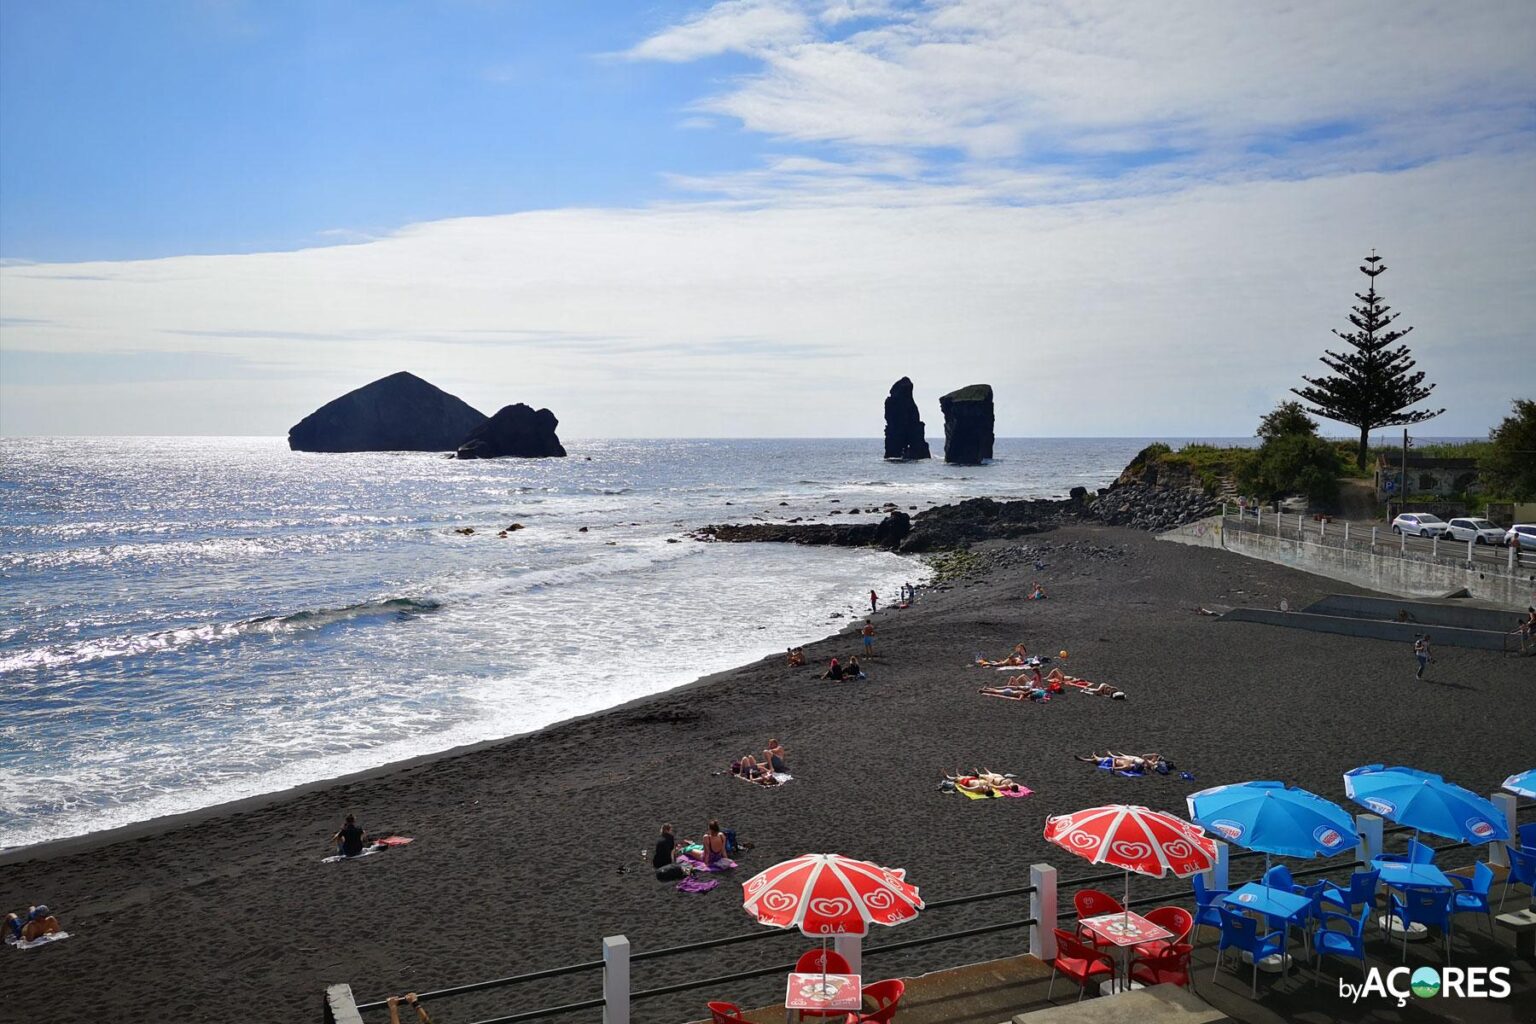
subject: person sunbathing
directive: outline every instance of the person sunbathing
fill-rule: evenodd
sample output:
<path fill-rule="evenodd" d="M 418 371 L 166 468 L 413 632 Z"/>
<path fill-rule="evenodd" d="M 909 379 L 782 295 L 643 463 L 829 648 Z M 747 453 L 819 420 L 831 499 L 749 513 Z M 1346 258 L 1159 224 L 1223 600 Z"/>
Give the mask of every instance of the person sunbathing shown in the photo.
<path fill-rule="evenodd" d="M 1020 643 L 1015 646 L 1011 653 L 1001 660 L 989 660 L 978 653 L 975 657 L 974 665 L 985 667 L 1020 667 L 1024 666 L 1029 656 L 1024 644 Z"/>
<path fill-rule="evenodd" d="M 752 781 L 758 781 L 763 777 L 772 773 L 764 766 L 760 765 L 752 754 L 747 754 L 732 765 L 732 772 Z"/>
<path fill-rule="evenodd" d="M 1125 693 L 1109 684 L 1105 683 L 1097 684 L 1083 684 L 1081 693 L 1092 695 L 1108 695 L 1111 699 L 1122 700 L 1126 699 Z"/>
<path fill-rule="evenodd" d="M 1032 589 L 1026 599 L 1029 600 L 1036 600 L 1045 599 L 1047 595 L 1043 587 L 1036 581 L 1033 585 Z"/>
<path fill-rule="evenodd" d="M 1038 701 L 1045 699 L 1047 695 L 1046 689 L 1038 689 L 1025 685 L 1015 685 L 1016 682 L 1022 682 L 1023 677 L 1016 677 L 1016 680 L 1010 680 L 1008 685 L 1000 687 L 987 686 L 980 688 L 978 692 L 985 695 L 1021 700 L 1027 699 Z"/>
<path fill-rule="evenodd" d="M 786 752 L 777 738 L 771 738 L 768 745 L 764 751 L 764 759 L 770 768 L 771 772 L 778 774 L 787 773 L 786 760 Z"/>
<path fill-rule="evenodd" d="M 721 828 L 718 819 L 711 819 L 708 824 L 707 831 L 703 837 L 702 844 L 703 863 L 708 867 L 726 859 L 727 851 L 726 837 Z"/>
<path fill-rule="evenodd" d="M 807 660 L 802 648 L 797 647 L 787 649 L 787 663 L 789 667 L 801 667 L 807 664 Z"/>
<path fill-rule="evenodd" d="M 967 792 L 987 796 L 994 795 L 992 785 L 985 780 L 977 776 L 962 774 L 958 772 L 954 775 L 947 775 L 946 779 L 954 784 L 957 789 Z"/>
<path fill-rule="evenodd" d="M 6 914 L 5 925 L 13 942 L 30 942 L 48 935 L 59 933 L 62 929 L 58 920 L 51 913 L 48 907 L 42 904 L 30 907 L 25 919 L 14 913 Z"/>

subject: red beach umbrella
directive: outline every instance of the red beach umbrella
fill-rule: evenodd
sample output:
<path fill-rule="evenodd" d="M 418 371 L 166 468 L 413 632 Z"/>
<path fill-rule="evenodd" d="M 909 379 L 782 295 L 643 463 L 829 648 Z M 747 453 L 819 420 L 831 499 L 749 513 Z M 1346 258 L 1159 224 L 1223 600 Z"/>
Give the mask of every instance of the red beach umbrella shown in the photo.
<path fill-rule="evenodd" d="M 797 927 L 807 936 L 865 935 L 872 924 L 892 926 L 914 918 L 924 905 L 917 887 L 905 881 L 904 869 L 892 869 L 835 854 L 807 854 L 768 868 L 744 883 L 744 908 L 761 923 L 780 928 Z"/>
<path fill-rule="evenodd" d="M 1126 900 L 1129 904 L 1129 872 L 1156 877 L 1172 874 L 1182 878 L 1210 869 L 1217 860 L 1217 847 L 1201 827 L 1170 814 L 1139 806 L 1109 805 L 1047 818 L 1044 834 L 1046 839 L 1094 864 L 1108 864 L 1126 871 Z"/>

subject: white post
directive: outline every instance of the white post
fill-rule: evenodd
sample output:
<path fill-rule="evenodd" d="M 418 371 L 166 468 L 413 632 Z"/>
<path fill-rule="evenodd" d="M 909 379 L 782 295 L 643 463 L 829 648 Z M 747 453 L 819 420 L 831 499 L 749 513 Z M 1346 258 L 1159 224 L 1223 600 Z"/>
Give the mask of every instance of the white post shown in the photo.
<path fill-rule="evenodd" d="M 604 962 L 603 985 L 604 1010 L 602 1019 L 604 1024 L 629 1024 L 630 1018 L 630 972 L 629 968 L 630 942 L 624 935 L 603 938 L 603 958 Z"/>
<path fill-rule="evenodd" d="M 1377 527 L 1373 525 L 1371 532 L 1371 543 L 1373 550 L 1378 541 L 1377 537 L 1378 531 Z"/>
<path fill-rule="evenodd" d="M 1383 819 L 1378 815 L 1363 813 L 1355 816 L 1355 823 L 1358 840 L 1357 851 L 1357 859 L 1368 867 L 1373 859 L 1381 855 L 1383 848 Z"/>
<path fill-rule="evenodd" d="M 1057 870 L 1049 864 L 1039 863 L 1030 866 L 1030 879 L 1033 890 L 1030 897 L 1030 915 L 1036 923 L 1030 927 L 1030 953 L 1039 960 L 1046 961 L 1056 958 L 1057 952 L 1054 931 L 1058 923 Z"/>
<path fill-rule="evenodd" d="M 1208 890 L 1227 890 L 1229 886 L 1229 873 L 1228 866 L 1229 849 L 1227 844 L 1220 840 L 1214 840 L 1217 853 L 1216 859 L 1211 868 L 1203 873 Z"/>
<path fill-rule="evenodd" d="M 1432 539 L 1432 558 L 1438 558 L 1438 542 L 1440 538 L 1440 534 L 1436 534 Z"/>
<path fill-rule="evenodd" d="M 1507 569 L 1511 574 L 1515 571 L 1516 563 L 1517 548 L 1513 542 L 1509 546 L 1507 554 Z"/>
<path fill-rule="evenodd" d="M 849 973 L 856 974 L 862 974 L 861 966 L 862 952 L 862 936 L 854 934 L 852 935 L 838 935 L 834 937 L 834 950 L 849 964 Z"/>
<path fill-rule="evenodd" d="M 1406 531 L 1400 531 L 1400 553 L 1404 556 L 1406 556 L 1406 547 L 1407 535 Z"/>
<path fill-rule="evenodd" d="M 1324 518 L 1319 521 L 1319 534 L 1320 540 L 1326 539 L 1326 526 L 1327 520 Z"/>
<path fill-rule="evenodd" d="M 1256 514 L 1256 528 L 1262 528 L 1262 506 L 1256 506 L 1255 510 Z"/>
<path fill-rule="evenodd" d="M 1469 564 L 1473 562 L 1475 553 L 1474 548 L 1476 537 L 1475 535 L 1467 540 L 1467 560 Z"/>
<path fill-rule="evenodd" d="M 1514 794 L 1501 791 L 1491 795 L 1491 801 L 1504 815 L 1506 826 L 1512 841 L 1518 843 L 1516 813 L 1518 800 Z M 1491 865 L 1507 868 L 1510 863 L 1508 855 L 1508 844 L 1501 842 L 1490 843 L 1488 859 Z"/>
<path fill-rule="evenodd" d="M 1350 523 L 1346 520 L 1344 527 L 1343 542 L 1345 546 L 1348 546 L 1350 535 Z"/>

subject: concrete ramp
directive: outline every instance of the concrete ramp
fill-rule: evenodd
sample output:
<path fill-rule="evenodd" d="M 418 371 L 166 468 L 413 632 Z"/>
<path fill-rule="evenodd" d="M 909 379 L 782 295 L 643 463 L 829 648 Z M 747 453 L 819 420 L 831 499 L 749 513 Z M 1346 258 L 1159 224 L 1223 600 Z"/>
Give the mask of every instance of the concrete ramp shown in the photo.
<path fill-rule="evenodd" d="M 1043 1009 L 1015 1016 L 1006 1024 L 1221 1024 L 1232 1020 L 1227 1015 L 1213 1008 L 1194 994 L 1174 985 L 1164 984 L 1150 988 L 1136 989 L 1107 997 Z"/>
<path fill-rule="evenodd" d="M 1409 644 L 1418 636 L 1429 632 L 1435 646 L 1461 647 L 1515 653 L 1536 653 L 1536 648 L 1528 643 L 1523 651 L 1520 637 L 1511 634 L 1524 617 L 1516 613 L 1461 603 L 1451 603 L 1337 594 L 1325 597 L 1299 612 L 1286 612 L 1265 608 L 1235 608 L 1221 615 L 1221 621 L 1245 621 Z"/>

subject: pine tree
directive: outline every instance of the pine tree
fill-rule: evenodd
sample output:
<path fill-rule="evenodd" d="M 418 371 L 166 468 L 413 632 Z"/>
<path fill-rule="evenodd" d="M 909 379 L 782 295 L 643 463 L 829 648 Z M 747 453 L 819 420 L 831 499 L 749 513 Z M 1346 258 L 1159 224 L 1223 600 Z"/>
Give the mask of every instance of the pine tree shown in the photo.
<path fill-rule="evenodd" d="M 1428 398 L 1435 384 L 1423 385 L 1424 372 L 1410 372 L 1415 364 L 1407 346 L 1396 344 L 1413 329 L 1389 329 L 1400 314 L 1390 312 L 1375 289 L 1375 278 L 1388 269 L 1374 251 L 1359 269 L 1371 280 L 1367 293 L 1355 293 L 1361 305 L 1354 306 L 1348 319 L 1356 329 L 1350 333 L 1332 332 L 1354 349 L 1340 354 L 1328 349 L 1320 359 L 1335 375 L 1316 378 L 1302 376 L 1310 387 L 1291 391 L 1313 406 L 1307 409 L 1310 414 L 1356 426 L 1360 431 L 1357 461 L 1360 470 L 1365 468 L 1369 434 L 1374 428 L 1415 424 L 1440 415 L 1445 409 L 1406 411 L 1407 407 Z"/>

